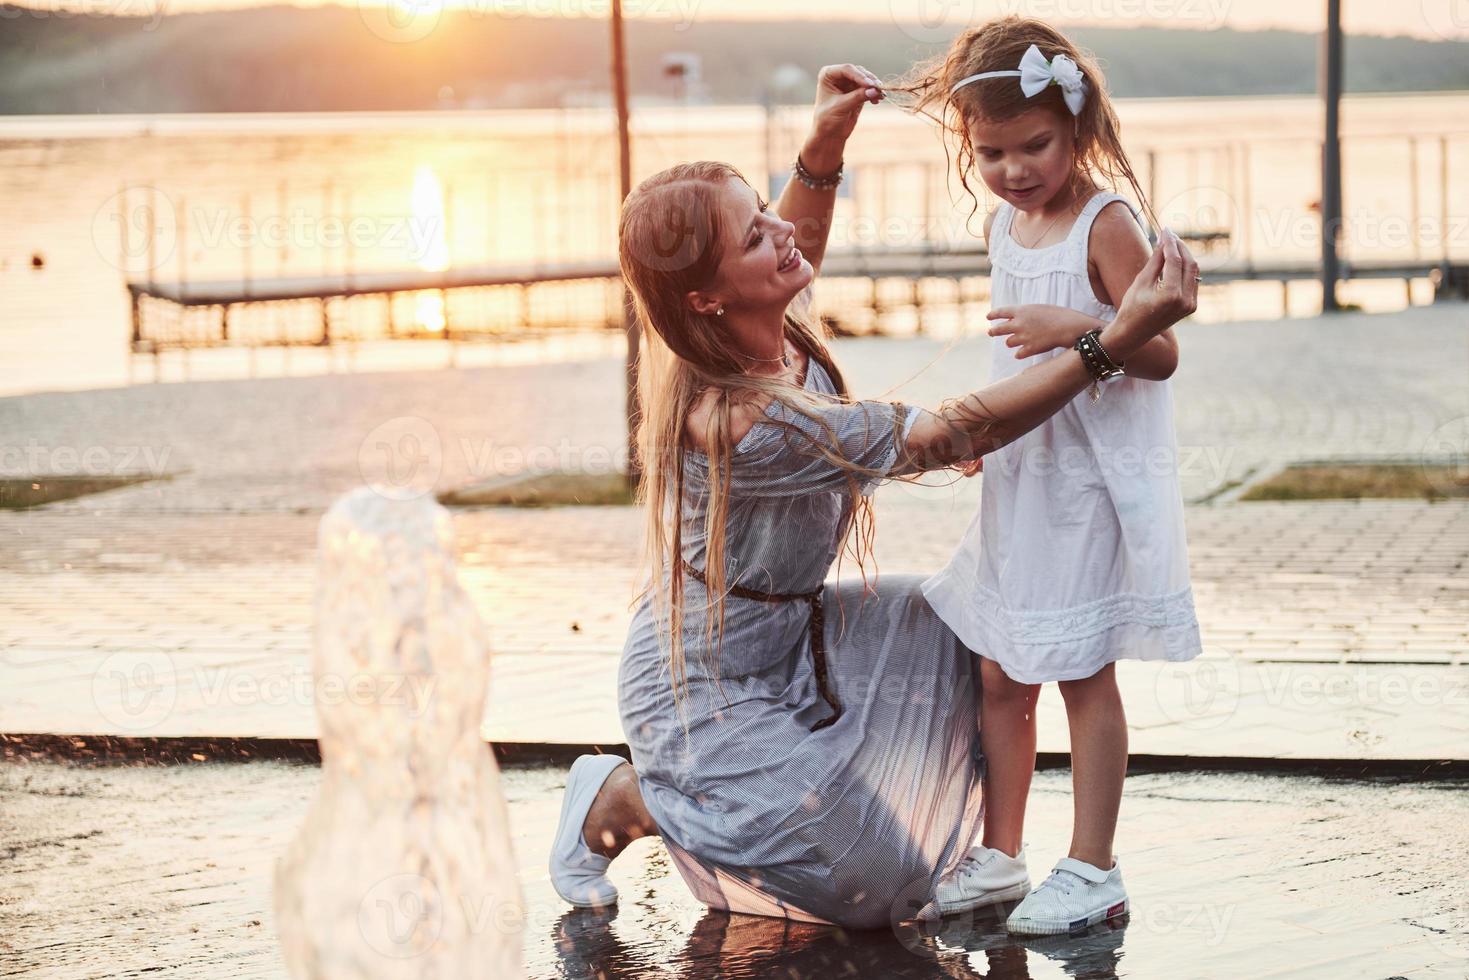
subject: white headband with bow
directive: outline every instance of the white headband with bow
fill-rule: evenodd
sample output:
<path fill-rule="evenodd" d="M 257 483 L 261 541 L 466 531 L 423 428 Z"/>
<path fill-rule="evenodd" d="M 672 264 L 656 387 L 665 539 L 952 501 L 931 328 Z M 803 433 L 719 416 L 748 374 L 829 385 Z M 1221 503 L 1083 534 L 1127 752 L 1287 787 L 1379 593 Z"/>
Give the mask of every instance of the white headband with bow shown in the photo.
<path fill-rule="evenodd" d="M 996 77 L 1019 77 L 1022 90 L 1027 98 L 1034 97 L 1052 83 L 1060 87 L 1066 105 L 1073 115 L 1079 114 L 1085 102 L 1086 86 L 1083 74 L 1073 59 L 1063 54 L 1058 54 L 1049 63 L 1036 45 L 1031 44 L 1022 58 L 1018 70 L 1007 70 L 978 73 L 962 79 L 951 88 L 951 95 L 966 85 L 979 80 Z"/>

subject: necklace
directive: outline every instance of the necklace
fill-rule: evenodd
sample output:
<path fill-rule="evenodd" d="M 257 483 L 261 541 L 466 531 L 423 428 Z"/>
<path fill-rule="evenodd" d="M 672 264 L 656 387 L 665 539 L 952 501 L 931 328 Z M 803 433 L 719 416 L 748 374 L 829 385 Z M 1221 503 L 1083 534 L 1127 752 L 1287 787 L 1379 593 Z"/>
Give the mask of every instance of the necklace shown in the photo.
<path fill-rule="evenodd" d="M 1075 206 L 1075 198 L 1070 205 L 1064 210 L 1056 215 L 1046 227 L 1042 230 L 1040 234 L 1033 239 L 1031 244 L 1026 245 L 1022 243 L 1023 247 L 1030 249 L 1034 248 L 1036 243 L 1043 239 L 1060 218 L 1062 216 L 1066 214 L 1071 213 Z"/>
<path fill-rule="evenodd" d="M 1039 242 L 1050 230 L 1065 212 L 1062 212 L 1052 219 L 1052 220 L 1030 244 L 1026 244 L 1022 243 L 1025 248 L 1032 249 L 1035 247 L 1035 243 Z"/>
<path fill-rule="evenodd" d="M 747 355 L 740 355 L 748 360 L 767 363 L 772 363 L 779 361 L 786 367 L 791 366 L 792 362 L 784 338 L 783 341 L 783 353 L 779 357 L 765 358 L 755 357 Z"/>

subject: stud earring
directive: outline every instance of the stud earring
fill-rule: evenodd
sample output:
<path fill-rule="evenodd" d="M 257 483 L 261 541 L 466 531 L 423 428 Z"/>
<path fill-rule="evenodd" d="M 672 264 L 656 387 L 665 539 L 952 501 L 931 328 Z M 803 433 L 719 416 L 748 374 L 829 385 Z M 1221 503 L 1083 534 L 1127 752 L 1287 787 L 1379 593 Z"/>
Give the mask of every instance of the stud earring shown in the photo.
<path fill-rule="evenodd" d="M 723 316 L 725 312 L 724 308 L 721 306 L 715 311 L 717 316 Z"/>

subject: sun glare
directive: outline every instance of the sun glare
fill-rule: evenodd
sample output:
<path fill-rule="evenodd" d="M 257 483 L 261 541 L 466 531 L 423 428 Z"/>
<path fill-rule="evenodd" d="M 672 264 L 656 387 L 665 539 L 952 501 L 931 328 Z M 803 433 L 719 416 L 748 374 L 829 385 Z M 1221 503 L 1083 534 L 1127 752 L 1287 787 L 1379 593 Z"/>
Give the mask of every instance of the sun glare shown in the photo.
<path fill-rule="evenodd" d="M 445 212 L 442 186 L 434 169 L 426 164 L 420 164 L 416 169 L 411 196 L 411 205 L 414 221 L 432 231 L 428 246 L 419 260 L 419 267 L 428 271 L 441 271 L 448 268 L 449 258 L 445 227 Z M 422 329 L 434 332 L 442 332 L 446 325 L 443 295 L 436 291 L 420 293 L 416 304 L 415 321 Z"/>

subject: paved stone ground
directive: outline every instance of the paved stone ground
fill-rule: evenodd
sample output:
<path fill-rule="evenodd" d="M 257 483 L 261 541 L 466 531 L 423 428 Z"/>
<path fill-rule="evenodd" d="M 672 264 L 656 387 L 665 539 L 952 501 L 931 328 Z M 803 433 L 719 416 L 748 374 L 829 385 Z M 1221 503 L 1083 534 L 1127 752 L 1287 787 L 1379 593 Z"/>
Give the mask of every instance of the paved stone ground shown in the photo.
<path fill-rule="evenodd" d="M 1190 665 L 1120 665 L 1135 754 L 1366 759 L 1466 759 L 1469 746 L 1469 509 L 1464 503 L 1344 502 L 1321 504 L 1239 504 L 1189 508 L 1190 549 L 1207 654 Z M 259 735 L 311 737 L 315 731 L 309 659 L 316 514 L 77 516 L 42 511 L 1 517 L 0 586 L 0 731 L 139 735 Z M 574 508 L 551 511 L 484 509 L 457 514 L 462 576 L 490 626 L 496 653 L 484 733 L 495 741 L 620 743 L 613 682 L 635 576 L 639 515 L 631 508 Z M 884 575 L 936 569 L 967 520 L 967 508 L 888 507 L 879 499 L 878 565 Z M 1064 709 L 1053 684 L 1039 707 L 1042 752 L 1068 750 Z M 79 521 L 98 537 L 72 537 Z"/>
<path fill-rule="evenodd" d="M 616 361 L 514 368 L 178 385 L 0 399 L 0 475 L 30 475 L 73 467 L 178 472 L 176 478 L 0 518 L 0 731 L 310 735 L 313 729 L 308 668 L 316 520 L 335 495 L 368 479 L 438 489 L 547 464 L 601 467 L 622 443 Z M 1188 509 L 1190 548 L 1207 656 L 1181 668 L 1122 665 L 1134 754 L 1360 759 L 1465 759 L 1469 656 L 1469 505 L 1411 503 L 1236 504 L 1217 492 L 1289 458 L 1460 454 L 1469 406 L 1469 338 L 1462 306 L 1309 323 L 1187 326 L 1175 392 L 1186 497 L 1216 501 Z M 1148 976 L 1463 977 L 1469 974 L 1469 901 L 1458 855 L 1465 854 L 1464 785 L 1176 772 L 1129 777 L 1118 843 L 1136 910 L 1125 928 L 1018 945 L 988 921 L 949 921 L 933 934 L 850 935 L 705 914 L 675 880 L 661 844 L 643 841 L 614 868 L 625 901 L 615 918 L 568 912 L 552 897 L 543 871 L 563 773 L 529 768 L 505 775 L 528 915 L 524 932 L 531 976 Z M 280 976 L 268 895 L 270 865 L 301 820 L 319 774 L 315 767 L 272 763 L 125 768 L 13 762 L 0 767 L 0 976 Z M 497 651 L 484 733 L 497 741 L 620 741 L 611 684 L 633 587 L 638 521 L 631 508 L 477 511 L 456 514 L 463 576 L 490 626 Z M 950 487 L 887 486 L 879 494 L 879 557 L 883 573 L 932 571 L 968 523 L 980 481 Z M 935 359 L 939 343 L 843 341 L 837 351 L 859 394 L 875 395 Z M 1065 849 L 1072 814 L 1065 771 L 1038 773 L 1027 831 L 1037 879 Z M 965 341 L 892 395 L 926 405 L 984 382 L 984 341 Z M 1040 707 L 1042 750 L 1065 750 L 1064 714 L 1052 688 Z"/>
<path fill-rule="evenodd" d="M 1134 909 L 1120 927 L 1040 940 L 1012 940 L 994 918 L 956 915 L 931 928 L 854 933 L 709 913 L 691 899 L 657 840 L 640 841 L 612 866 L 623 900 L 614 916 L 572 911 L 553 895 L 543 866 L 556 820 L 564 772 L 558 769 L 509 769 L 503 775 L 526 915 L 493 920 L 521 933 L 530 978 L 766 977 L 1107 977 L 1461 978 L 1469 972 L 1469 887 L 1457 858 L 1469 845 L 1462 803 L 1468 784 L 1446 781 L 1421 784 L 1219 773 L 1152 774 L 1128 778 L 1117 847 Z M 279 763 L 84 768 L 46 762 L 0 766 L 0 976 L 118 978 L 143 976 L 283 978 L 270 896 L 272 866 L 300 825 L 320 775 L 316 766 Z M 1039 772 L 1027 816 L 1031 875 L 1037 881 L 1066 849 L 1072 812 L 1068 771 Z M 447 915 L 462 907 L 445 895 Z"/>
<path fill-rule="evenodd" d="M 0 399 L 0 469 L 146 468 L 150 461 L 178 477 L 27 511 L 0 514 L 0 727 L 1 731 L 308 736 L 314 733 L 308 661 L 316 521 L 335 495 L 366 480 L 427 491 L 546 465 L 604 467 L 621 447 L 619 363 L 595 361 L 505 368 L 164 385 Z M 1469 337 L 1459 305 L 1375 317 L 1184 327 L 1175 393 L 1185 496 L 1216 502 L 1188 508 L 1190 554 L 1207 654 L 1190 666 L 1121 665 L 1135 754 L 1372 759 L 1465 758 L 1469 692 L 1469 504 L 1413 502 L 1226 504 L 1217 491 L 1288 458 L 1459 453 L 1469 403 Z M 621 742 L 612 684 L 636 576 L 639 518 L 630 507 L 547 511 L 475 510 L 457 513 L 462 574 L 489 623 L 498 653 L 485 733 L 499 741 Z M 986 341 L 841 341 L 836 350 L 859 394 L 874 395 L 913 376 L 892 395 L 926 405 L 984 382 Z M 945 560 L 972 514 L 981 480 L 947 480 L 933 486 L 888 485 L 879 492 L 878 558 L 882 572 L 931 572 Z M 1041 705 L 1042 751 L 1066 750 L 1065 716 L 1053 687 Z"/>

